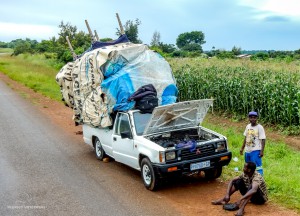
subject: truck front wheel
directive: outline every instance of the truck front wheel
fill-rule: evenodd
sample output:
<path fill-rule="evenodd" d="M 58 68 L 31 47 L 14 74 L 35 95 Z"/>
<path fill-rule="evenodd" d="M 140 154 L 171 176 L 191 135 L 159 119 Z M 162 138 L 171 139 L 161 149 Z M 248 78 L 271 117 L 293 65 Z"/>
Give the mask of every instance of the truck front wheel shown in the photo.
<path fill-rule="evenodd" d="M 105 158 L 105 153 L 103 149 L 102 145 L 99 139 L 96 137 L 94 141 L 94 145 L 96 157 L 98 160 L 103 160 L 104 156 Z"/>
<path fill-rule="evenodd" d="M 217 178 L 221 176 L 222 172 L 222 166 L 218 167 L 217 167 L 213 169 L 206 170 L 204 171 L 205 173 L 205 178 L 209 180 L 212 180 Z"/>
<path fill-rule="evenodd" d="M 158 185 L 158 180 L 157 176 L 156 176 L 150 161 L 148 158 L 143 158 L 141 162 L 141 175 L 144 184 L 147 189 L 153 191 L 157 189 Z"/>

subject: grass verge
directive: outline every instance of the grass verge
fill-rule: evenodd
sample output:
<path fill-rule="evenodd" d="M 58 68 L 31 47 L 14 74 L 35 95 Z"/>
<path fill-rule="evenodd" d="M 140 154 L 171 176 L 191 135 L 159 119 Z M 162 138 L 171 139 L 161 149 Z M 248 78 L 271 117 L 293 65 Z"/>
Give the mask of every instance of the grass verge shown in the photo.
<path fill-rule="evenodd" d="M 28 55 L 22 55 L 15 57 L 13 57 L 7 54 L 8 55 L 0 55 L 0 71 L 2 72 L 12 79 L 21 83 L 37 92 L 39 92 L 48 97 L 52 99 L 60 101 L 61 97 L 59 87 L 55 81 L 55 77 L 58 71 L 58 70 L 52 67 L 50 60 L 45 59 L 42 55 L 36 55 L 32 56 Z"/>
<path fill-rule="evenodd" d="M 0 53 L 13 53 L 13 49 L 9 48 L 0 48 Z"/>

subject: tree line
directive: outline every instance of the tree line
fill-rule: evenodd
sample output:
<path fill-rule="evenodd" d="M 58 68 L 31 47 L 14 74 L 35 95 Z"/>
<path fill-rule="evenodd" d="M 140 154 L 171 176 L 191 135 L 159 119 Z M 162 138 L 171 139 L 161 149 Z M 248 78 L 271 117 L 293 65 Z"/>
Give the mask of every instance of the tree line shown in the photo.
<path fill-rule="evenodd" d="M 244 51 L 239 47 L 235 46 L 229 51 L 221 49 L 217 49 L 214 47 L 209 51 L 203 51 L 202 45 L 206 43 L 205 38 L 205 34 L 201 31 L 196 31 L 186 32 L 179 35 L 176 40 L 176 44 L 168 44 L 162 42 L 160 32 L 156 31 L 153 34 L 151 41 L 149 45 L 151 49 L 156 51 L 165 57 L 198 57 L 200 56 L 206 58 L 215 57 L 223 59 L 228 58 L 236 58 L 241 54 L 249 54 L 251 60 L 283 59 L 292 61 L 293 60 L 300 60 L 300 49 L 293 51 Z M 63 63 L 72 61 L 73 57 L 69 50 L 66 39 L 66 36 L 68 36 L 76 54 L 80 55 L 85 51 L 89 49 L 91 45 L 91 39 L 90 35 L 82 31 L 78 31 L 76 26 L 71 25 L 69 22 L 65 23 L 62 20 L 58 27 L 59 29 L 58 37 L 53 36 L 48 40 L 43 40 L 40 42 L 28 38 L 24 39 L 17 39 L 7 43 L 0 41 L 0 47 L 5 48 L 11 48 L 14 50 L 12 55 L 18 55 L 24 53 L 34 54 L 35 53 L 43 53 L 46 58 L 51 58 Z M 123 27 L 128 39 L 133 43 L 143 43 L 138 35 L 141 22 L 138 18 L 137 20 L 128 20 Z M 114 40 L 111 38 L 103 38 L 99 40 L 103 42 Z M 116 36 L 121 36 L 121 30 L 117 28 Z"/>

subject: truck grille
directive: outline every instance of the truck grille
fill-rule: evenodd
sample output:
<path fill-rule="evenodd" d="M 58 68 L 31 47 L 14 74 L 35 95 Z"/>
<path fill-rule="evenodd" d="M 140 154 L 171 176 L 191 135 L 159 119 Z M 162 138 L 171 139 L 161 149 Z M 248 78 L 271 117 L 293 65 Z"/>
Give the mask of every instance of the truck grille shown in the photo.
<path fill-rule="evenodd" d="M 211 155 L 215 153 L 215 149 L 213 144 L 207 144 L 209 145 L 205 145 L 197 147 L 196 149 L 191 152 L 190 149 L 183 149 L 178 151 L 178 156 L 181 157 L 181 160 L 188 160 L 195 159 L 197 158 Z"/>

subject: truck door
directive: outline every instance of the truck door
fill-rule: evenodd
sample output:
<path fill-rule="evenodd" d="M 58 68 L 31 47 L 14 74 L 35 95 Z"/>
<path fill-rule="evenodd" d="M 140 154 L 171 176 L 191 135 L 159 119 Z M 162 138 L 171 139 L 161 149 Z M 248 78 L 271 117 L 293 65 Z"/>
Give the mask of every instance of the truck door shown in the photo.
<path fill-rule="evenodd" d="M 114 128 L 112 147 L 113 147 L 113 154 L 116 161 L 123 163 L 132 167 L 135 168 L 138 166 L 138 153 L 136 149 L 135 147 L 134 149 L 134 143 L 132 135 L 132 131 L 129 117 L 127 113 L 118 113 L 118 115 L 116 119 L 116 124 Z"/>

